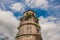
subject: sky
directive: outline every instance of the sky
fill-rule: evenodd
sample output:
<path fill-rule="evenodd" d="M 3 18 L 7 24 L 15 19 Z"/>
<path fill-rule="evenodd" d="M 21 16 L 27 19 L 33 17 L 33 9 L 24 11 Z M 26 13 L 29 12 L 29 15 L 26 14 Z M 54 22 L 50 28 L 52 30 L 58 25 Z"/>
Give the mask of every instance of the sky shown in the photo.
<path fill-rule="evenodd" d="M 39 24 L 41 28 L 41 35 L 43 39 L 44 40 L 60 40 L 60 0 L 0 0 L 0 38 L 4 38 L 6 35 L 9 39 L 10 40 L 15 40 L 14 37 L 16 36 L 17 30 L 18 25 L 19 27 L 20 20 L 19 20 L 23 15 L 24 12 L 28 10 L 32 10 L 36 12 L 36 16 L 37 16 L 39 20 Z"/>

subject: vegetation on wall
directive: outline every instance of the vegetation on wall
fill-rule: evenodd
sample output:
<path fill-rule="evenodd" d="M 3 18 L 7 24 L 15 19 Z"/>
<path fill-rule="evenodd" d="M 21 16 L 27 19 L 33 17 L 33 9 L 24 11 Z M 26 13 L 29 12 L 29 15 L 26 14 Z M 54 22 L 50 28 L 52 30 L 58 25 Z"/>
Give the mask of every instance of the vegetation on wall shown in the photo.
<path fill-rule="evenodd" d="M 32 17 L 33 17 L 37 20 L 39 19 L 33 15 L 27 15 L 19 19 L 22 21 L 27 20 Z"/>

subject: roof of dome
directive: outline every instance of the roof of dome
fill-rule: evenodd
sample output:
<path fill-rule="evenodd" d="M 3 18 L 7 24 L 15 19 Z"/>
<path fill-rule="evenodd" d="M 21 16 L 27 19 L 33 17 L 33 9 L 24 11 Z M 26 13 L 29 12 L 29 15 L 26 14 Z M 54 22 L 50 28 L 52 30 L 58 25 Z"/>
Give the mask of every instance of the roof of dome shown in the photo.
<path fill-rule="evenodd" d="M 32 10 L 29 10 L 24 12 L 25 14 L 26 12 L 29 13 L 36 13 Z"/>

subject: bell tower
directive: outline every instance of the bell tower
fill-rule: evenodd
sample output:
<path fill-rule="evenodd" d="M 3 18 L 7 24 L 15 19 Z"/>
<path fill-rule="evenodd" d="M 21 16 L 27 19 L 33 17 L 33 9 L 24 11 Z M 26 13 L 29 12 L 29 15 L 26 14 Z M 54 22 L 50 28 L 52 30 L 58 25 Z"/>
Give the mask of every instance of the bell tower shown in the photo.
<path fill-rule="evenodd" d="M 36 18 L 36 14 L 34 12 L 30 10 L 31 11 L 27 11 L 25 12 L 23 17 L 21 18 L 20 19 L 21 23 L 20 21 L 20 26 L 18 28 L 18 32 L 16 38 L 16 40 L 42 40 L 40 30 L 39 21 L 38 23 L 38 18 Z"/>

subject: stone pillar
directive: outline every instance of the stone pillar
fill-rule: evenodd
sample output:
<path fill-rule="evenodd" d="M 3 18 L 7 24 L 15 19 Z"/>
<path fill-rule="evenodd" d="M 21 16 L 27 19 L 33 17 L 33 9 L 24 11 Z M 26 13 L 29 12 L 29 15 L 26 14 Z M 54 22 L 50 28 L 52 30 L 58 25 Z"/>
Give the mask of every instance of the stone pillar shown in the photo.
<path fill-rule="evenodd" d="M 27 11 L 27 13 L 26 11 L 24 15 L 20 20 L 21 22 L 19 27 L 18 28 L 18 32 L 16 38 L 16 40 L 42 40 L 40 30 L 39 32 L 40 28 L 38 21 L 38 17 L 37 19 L 36 16 L 34 12 L 32 11 Z"/>

